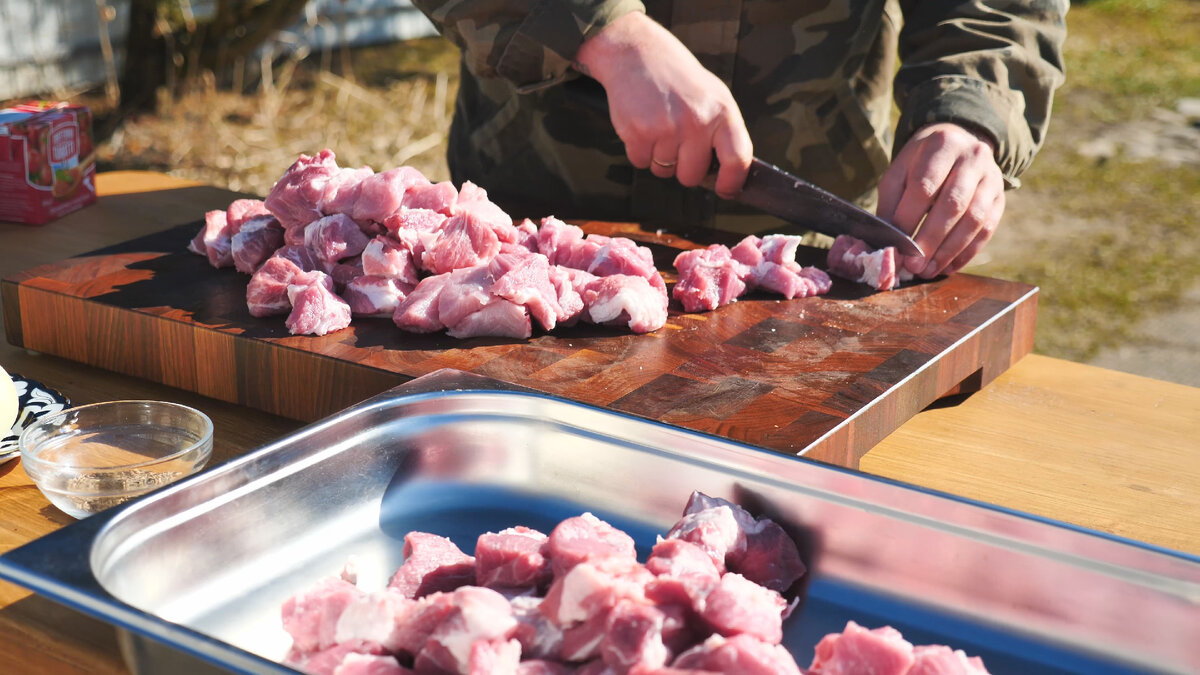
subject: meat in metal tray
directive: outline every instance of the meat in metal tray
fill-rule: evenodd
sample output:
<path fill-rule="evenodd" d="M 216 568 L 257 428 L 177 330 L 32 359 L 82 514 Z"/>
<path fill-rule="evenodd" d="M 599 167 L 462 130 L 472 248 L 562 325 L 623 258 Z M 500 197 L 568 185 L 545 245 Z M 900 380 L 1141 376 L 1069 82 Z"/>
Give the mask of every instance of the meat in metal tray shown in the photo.
<path fill-rule="evenodd" d="M 843 629 L 848 619 L 870 627 L 890 623 L 916 644 L 943 643 L 983 657 L 991 673 L 1200 673 L 1200 559 L 771 452 L 618 413 L 523 391 L 481 378 L 445 370 L 393 389 L 236 460 L 62 529 L 0 557 L 0 576 L 119 626 L 134 672 L 179 672 L 179 666 L 254 673 L 292 672 L 276 662 L 289 646 L 279 618 L 284 598 L 341 568 L 354 555 L 361 581 L 382 585 L 402 561 L 403 535 L 417 529 L 447 535 L 469 553 L 478 534 L 520 524 L 546 531 L 562 519 L 588 510 L 629 532 L 638 544 L 640 559 L 675 520 L 693 489 L 735 501 L 784 525 L 798 541 L 810 572 L 800 607 L 785 624 L 784 644 L 805 667 L 820 636 Z"/>

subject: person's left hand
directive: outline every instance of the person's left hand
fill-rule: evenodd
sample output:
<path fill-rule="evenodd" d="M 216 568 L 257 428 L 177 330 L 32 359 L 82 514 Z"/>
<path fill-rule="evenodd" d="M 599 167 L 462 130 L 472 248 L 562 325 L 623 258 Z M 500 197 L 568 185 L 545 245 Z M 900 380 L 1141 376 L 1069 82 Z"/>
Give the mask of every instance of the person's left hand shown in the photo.
<path fill-rule="evenodd" d="M 995 232 L 1005 208 L 1004 180 L 994 157 L 994 147 L 990 139 L 952 123 L 936 123 L 921 128 L 909 140 L 880 179 L 877 214 L 911 235 L 925 253 L 925 257 L 908 257 L 904 264 L 909 271 L 925 279 L 957 271 L 975 257 Z"/>

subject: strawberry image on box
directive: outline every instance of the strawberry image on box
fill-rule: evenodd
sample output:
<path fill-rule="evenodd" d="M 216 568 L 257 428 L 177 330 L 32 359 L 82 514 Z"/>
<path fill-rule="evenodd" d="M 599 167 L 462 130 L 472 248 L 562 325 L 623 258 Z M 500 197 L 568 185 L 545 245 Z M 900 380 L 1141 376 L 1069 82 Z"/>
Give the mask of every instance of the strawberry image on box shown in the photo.
<path fill-rule="evenodd" d="M 91 113 L 86 106 L 65 103 L 31 102 L 0 110 L 0 221 L 33 224 L 43 224 L 94 202 L 96 198 L 94 179 L 95 168 Z"/>

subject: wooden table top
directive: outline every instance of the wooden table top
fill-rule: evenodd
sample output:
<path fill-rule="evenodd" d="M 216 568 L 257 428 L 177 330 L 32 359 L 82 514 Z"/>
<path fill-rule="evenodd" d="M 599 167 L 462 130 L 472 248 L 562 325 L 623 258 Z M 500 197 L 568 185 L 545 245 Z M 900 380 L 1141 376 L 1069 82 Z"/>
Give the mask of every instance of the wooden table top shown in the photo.
<path fill-rule="evenodd" d="M 862 471 L 1200 556 L 1200 389 L 1033 355 L 1024 358 L 990 385 L 963 400 L 921 411 L 862 458 Z M 196 219 L 196 213 L 227 206 L 236 195 L 228 191 L 148 172 L 115 172 L 98 175 L 99 203 L 41 227 L 0 223 L 0 276 L 99 248 Z M 79 404 L 127 398 L 170 400 L 197 407 L 212 417 L 216 430 L 212 464 L 223 462 L 298 428 L 301 423 L 169 387 L 92 368 L 51 356 L 30 354 L 5 342 L 0 343 L 0 366 L 59 390 Z M 4 660 L 31 674 L 126 673 L 112 628 L 6 582 L 0 582 L 0 630 L 5 635 Z M 41 495 L 17 461 L 0 465 L 0 554 L 72 522 Z"/>

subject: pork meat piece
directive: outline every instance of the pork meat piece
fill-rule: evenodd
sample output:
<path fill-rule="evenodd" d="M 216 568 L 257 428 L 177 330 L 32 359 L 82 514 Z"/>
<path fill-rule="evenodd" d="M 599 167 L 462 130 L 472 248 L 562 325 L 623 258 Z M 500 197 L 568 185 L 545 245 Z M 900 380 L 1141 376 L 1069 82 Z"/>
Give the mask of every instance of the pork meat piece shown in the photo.
<path fill-rule="evenodd" d="M 329 215 L 340 213 L 352 216 L 353 210 L 359 198 L 362 182 L 374 175 L 374 171 L 369 167 L 365 166 L 357 169 L 349 168 L 341 168 L 328 178 L 320 200 L 322 213 Z"/>
<path fill-rule="evenodd" d="M 293 256 L 281 249 L 254 272 L 247 287 L 247 305 L 251 316 L 260 317 L 289 313 L 292 307 L 287 290 L 294 276 L 308 271 L 296 263 L 296 259 L 304 260 L 299 256 Z"/>
<path fill-rule="evenodd" d="M 400 329 L 417 333 L 431 333 L 445 329 L 446 325 L 440 320 L 438 309 L 439 298 L 444 288 L 452 283 L 451 274 L 443 274 L 424 278 L 418 284 L 397 306 L 393 316 L 393 321 Z"/>
<path fill-rule="evenodd" d="M 546 256 L 551 264 L 571 266 L 559 261 L 569 259 L 572 251 L 582 243 L 584 236 L 582 229 L 576 226 L 568 224 L 554 217 L 550 216 L 542 219 L 536 236 L 537 242 L 537 251 Z"/>
<path fill-rule="evenodd" d="M 567 326 L 574 325 L 583 314 L 585 307 L 583 300 L 578 288 L 583 288 L 596 278 L 586 272 L 559 266 L 551 266 L 548 271 L 549 278 L 557 293 L 557 302 L 559 310 L 557 325 Z"/>
<path fill-rule="evenodd" d="M 338 622 L 345 609 L 364 595 L 358 588 L 337 577 L 320 579 L 314 586 L 288 598 L 282 605 L 281 614 L 283 628 L 292 638 L 294 649 L 303 652 L 311 652 L 332 647 L 336 644 Z"/>
<path fill-rule="evenodd" d="M 718 581 L 724 567 L 723 558 L 719 566 L 704 547 L 681 538 L 666 538 L 657 542 L 645 564 L 648 569 L 657 576 L 665 576 L 678 578 L 689 577 L 698 577 Z"/>
<path fill-rule="evenodd" d="M 362 266 L 365 275 L 393 278 L 402 283 L 415 285 L 419 280 L 419 271 L 410 249 L 391 237 L 385 236 L 376 236 L 365 247 L 362 253 Z"/>
<path fill-rule="evenodd" d="M 541 611 L 542 598 L 534 596 L 518 596 L 510 599 L 513 616 L 517 623 L 511 636 L 521 643 L 522 655 L 540 659 L 560 659 L 563 636 L 561 628 Z"/>
<path fill-rule="evenodd" d="M 782 645 L 765 643 L 750 635 L 742 634 L 729 638 L 714 634 L 700 644 L 679 655 L 670 666 L 679 669 L 693 669 L 729 675 L 801 675 L 801 671 L 794 659 Z M 845 675 L 868 673 L 883 675 L 881 671 L 862 670 L 858 671 L 847 671 Z"/>
<path fill-rule="evenodd" d="M 654 285 L 654 278 L 661 279 L 653 260 L 653 255 L 649 248 L 639 245 L 632 240 L 624 237 L 598 237 L 598 235 L 589 235 L 588 240 L 597 237 L 601 240 L 601 244 L 594 257 L 584 269 L 589 272 L 598 276 L 608 276 L 618 274 L 644 277 Z"/>
<path fill-rule="evenodd" d="M 343 288 L 342 297 L 350 307 L 353 316 L 392 318 L 399 304 L 415 286 L 402 283 L 393 278 L 378 276 L 363 275 L 352 280 Z"/>
<path fill-rule="evenodd" d="M 804 574 L 806 569 L 795 543 L 779 524 L 767 518 L 757 519 L 740 506 L 724 499 L 711 497 L 697 491 L 691 495 L 681 518 L 668 534 L 666 538 L 680 538 L 698 544 L 716 559 L 721 548 L 725 548 L 724 566 L 730 570 L 738 573 L 758 584 L 782 593 Z M 736 528 L 737 534 L 731 534 L 730 528 Z"/>
<path fill-rule="evenodd" d="M 663 634 L 668 618 L 662 610 L 650 604 L 626 600 L 620 602 L 609 612 L 604 636 L 600 645 L 601 658 L 618 672 L 622 673 L 637 665 L 649 667 L 662 667 L 668 663 L 672 655 L 664 641 Z"/>
<path fill-rule="evenodd" d="M 672 291 L 672 297 L 680 301 L 687 312 L 709 311 L 731 303 L 747 291 L 747 285 L 742 279 L 750 273 L 746 266 L 734 259 L 726 246 L 714 244 L 706 248 L 681 252 L 673 261 L 679 278 Z"/>
<path fill-rule="evenodd" d="M 448 216 L 452 214 L 453 207 L 458 199 L 458 192 L 452 183 L 446 181 L 434 184 L 424 184 L 412 185 L 406 190 L 402 202 L 402 206 L 412 209 L 428 209 Z"/>
<path fill-rule="evenodd" d="M 484 587 L 538 588 L 549 582 L 550 570 L 546 556 L 549 536 L 521 525 L 495 533 L 485 533 L 478 537 L 475 550 L 476 582 Z"/>
<path fill-rule="evenodd" d="M 390 217 L 383 223 L 388 234 L 411 252 L 415 262 L 420 260 L 427 242 L 434 242 L 448 218 L 446 215 L 427 209 L 411 209 L 402 207 L 399 212 Z"/>
<path fill-rule="evenodd" d="M 768 643 L 779 643 L 782 639 L 782 616 L 787 604 L 780 594 L 748 580 L 740 574 L 729 572 L 722 576 L 720 582 L 704 597 L 703 606 L 697 608 L 699 614 L 714 631 L 726 637 L 741 634 L 748 634 Z"/>
<path fill-rule="evenodd" d="M 365 654 L 352 652 L 345 655 L 340 663 L 334 670 L 332 675 L 411 675 L 414 671 L 400 665 L 394 657 L 389 655 Z"/>
<path fill-rule="evenodd" d="M 254 217 L 244 221 L 237 233 L 231 237 L 231 256 L 235 267 L 240 273 L 253 274 L 273 253 L 284 245 L 283 235 L 284 231 L 275 218 L 269 215 Z"/>
<path fill-rule="evenodd" d="M 832 282 L 828 275 L 823 271 L 814 267 L 803 267 L 797 263 L 779 264 L 765 260 L 752 269 L 750 276 L 752 287 L 764 289 L 783 296 L 788 299 L 808 297 L 825 294 L 831 289 Z"/>
<path fill-rule="evenodd" d="M 641 334 L 654 331 L 665 325 L 667 317 L 667 299 L 665 288 L 657 289 L 644 277 L 625 275 L 613 275 L 599 278 L 589 284 L 581 295 L 585 306 L 585 315 L 592 323 L 604 325 L 619 325 L 628 327 L 632 332 Z"/>
<path fill-rule="evenodd" d="M 315 651 L 302 651 L 293 647 L 283 658 L 283 663 L 311 675 L 332 675 L 345 659 L 348 654 L 355 653 L 351 646 L 345 645 L 336 645 L 331 647 Z"/>
<path fill-rule="evenodd" d="M 429 180 L 418 170 L 412 167 L 404 166 L 372 175 L 362 180 L 359 185 L 357 198 L 350 213 L 354 221 L 362 223 L 371 222 L 384 223 L 387 218 L 398 212 L 403 204 L 406 193 L 415 186 L 430 185 Z"/>
<path fill-rule="evenodd" d="M 451 214 L 455 215 L 469 212 L 477 219 L 488 224 L 493 230 L 501 242 L 510 243 L 516 243 L 519 234 L 513 223 L 512 218 L 497 205 L 490 201 L 485 190 L 481 187 L 469 181 L 465 181 L 459 191 L 456 202 L 451 208 Z"/>
<path fill-rule="evenodd" d="M 322 272 L 314 271 L 295 275 L 287 289 L 288 297 L 293 307 L 284 324 L 293 335 L 304 334 L 321 336 L 348 327 L 351 320 L 351 309 L 346 301 L 334 294 L 332 278 Z"/>
<path fill-rule="evenodd" d="M 193 238 L 188 247 L 193 252 L 205 255 L 212 266 L 218 268 L 233 266 L 234 262 L 232 255 L 232 231 L 228 223 L 226 210 L 212 210 L 205 213 L 205 224 L 199 233 Z"/>
<path fill-rule="evenodd" d="M 603 616 L 621 600 L 633 600 L 646 603 L 645 587 L 656 578 L 633 558 L 610 556 L 581 562 L 562 575 L 556 575 L 541 605 L 542 612 L 559 626 L 565 628 Z M 570 657 L 563 654 L 569 660 L 579 660 Z M 603 631 L 603 623 L 597 629 Z"/>
<path fill-rule="evenodd" d="M 475 584 L 475 562 L 473 557 L 465 554 L 450 539 L 429 533 L 411 532 L 405 536 L 404 553 L 404 562 L 390 580 L 388 586 L 411 598 L 418 598 L 434 592 L 455 590 L 461 586 Z"/>
<path fill-rule="evenodd" d="M 793 235 L 771 234 L 761 238 L 755 237 L 755 243 L 761 252 L 765 261 L 781 265 L 785 265 L 795 262 L 798 249 L 803 238 Z"/>
<path fill-rule="evenodd" d="M 427 672 L 434 673 L 448 672 L 469 675 L 476 673 L 487 674 L 488 670 L 479 670 L 472 662 L 481 663 L 473 653 L 477 645 L 498 640 L 504 643 L 517 626 L 508 600 L 494 590 L 473 586 L 463 586 L 451 593 L 452 608 L 432 632 L 418 655 L 414 668 L 419 673 Z M 510 646 L 505 646 L 500 655 L 504 659 L 494 665 L 507 664 L 511 658 L 511 668 L 506 672 L 515 672 L 516 663 L 520 661 L 520 643 L 514 639 Z"/>
<path fill-rule="evenodd" d="M 331 265 L 327 264 L 323 265 L 333 281 L 335 293 L 341 294 L 350 283 L 359 278 L 365 276 L 363 265 L 361 258 L 349 258 Z"/>
<path fill-rule="evenodd" d="M 457 269 L 448 274 L 449 281 L 440 291 L 437 301 L 436 311 L 440 322 L 448 328 L 454 328 L 465 318 L 489 305 L 494 299 L 489 290 L 493 280 L 486 265 Z"/>
<path fill-rule="evenodd" d="M 538 252 L 538 230 L 536 225 L 529 219 L 525 218 L 517 226 L 517 237 L 513 244 L 534 253 Z"/>
<path fill-rule="evenodd" d="M 452 592 L 435 592 L 424 596 L 416 601 L 406 621 L 398 626 L 395 634 L 392 638 L 398 653 L 414 658 L 422 651 L 432 634 L 451 613 L 456 610 Z"/>
<path fill-rule="evenodd" d="M 434 239 L 424 241 L 424 249 L 420 256 L 420 267 L 433 274 L 440 274 L 462 268 L 475 267 L 490 261 L 500 252 L 500 241 L 495 232 L 488 223 L 478 218 L 470 211 L 450 217 L 442 226 Z"/>
<path fill-rule="evenodd" d="M 226 219 L 232 234 L 237 234 L 249 220 L 264 216 L 272 216 L 262 200 L 254 199 L 239 199 L 231 202 L 226 211 Z"/>
<path fill-rule="evenodd" d="M 891 290 L 914 277 L 903 265 L 905 257 L 897 253 L 893 246 L 874 251 L 862 241 L 847 235 L 839 235 L 835 240 L 827 256 L 827 264 L 830 273 L 859 283 L 864 283 L 878 290 Z"/>
<path fill-rule="evenodd" d="M 732 506 L 721 504 L 686 514 L 667 532 L 666 539 L 680 539 L 696 545 L 707 554 L 719 572 L 724 574 L 727 564 L 727 559 L 730 553 L 745 549 L 746 537 L 743 525 L 739 524 Z"/>
<path fill-rule="evenodd" d="M 574 675 L 576 670 L 572 667 L 562 663 L 534 658 L 536 659 L 526 659 L 520 662 L 517 669 L 517 675 Z"/>
<path fill-rule="evenodd" d="M 547 331 L 552 330 L 559 321 L 571 318 L 571 310 L 562 308 L 559 304 L 559 291 L 551 277 L 551 268 L 545 255 L 530 253 L 510 253 L 497 255 L 489 264 L 489 274 L 494 280 L 488 291 L 494 296 L 506 299 L 527 309 L 530 315 Z"/>
<path fill-rule="evenodd" d="M 949 646 L 939 645 L 923 645 L 914 647 L 913 653 L 914 661 L 907 675 L 987 675 L 988 673 L 981 658 L 977 657 L 969 657 L 961 650 L 952 650 Z"/>
<path fill-rule="evenodd" d="M 304 231 L 305 246 L 310 249 L 317 258 L 329 264 L 345 258 L 361 255 L 370 239 L 362 231 L 356 222 L 344 214 L 335 214 L 321 218 L 307 225 Z"/>
<path fill-rule="evenodd" d="M 287 231 L 295 227 L 302 227 L 326 215 L 322 209 L 325 190 L 331 178 L 341 171 L 331 150 L 325 148 L 315 156 L 301 155 L 276 182 L 265 199 L 265 205 Z"/>
<path fill-rule="evenodd" d="M 447 324 L 447 334 L 458 339 L 464 339 L 474 337 L 504 337 L 516 339 L 528 339 L 532 334 L 532 324 L 526 307 L 501 298 L 492 298 L 487 305 L 464 317 L 452 325 Z"/>
<path fill-rule="evenodd" d="M 417 610 L 418 601 L 410 599 L 391 588 L 359 596 L 344 608 L 339 617 L 335 629 L 335 640 L 337 644 L 354 646 L 355 651 L 379 653 L 400 651 L 401 645 L 399 634 L 400 629 Z"/>
<path fill-rule="evenodd" d="M 595 516 L 588 511 L 578 516 L 568 518 L 560 522 L 551 532 L 548 539 L 548 548 L 553 574 L 556 578 L 563 575 L 576 565 L 587 560 L 615 557 L 627 560 L 636 560 L 635 544 L 631 536 Z"/>
<path fill-rule="evenodd" d="M 834 633 L 824 636 L 816 646 L 814 659 L 807 672 L 811 675 L 851 675 L 867 672 L 877 675 L 903 675 L 909 672 L 914 663 L 913 645 L 905 640 L 900 632 L 889 626 L 868 630 L 850 620 L 842 633 Z"/>

